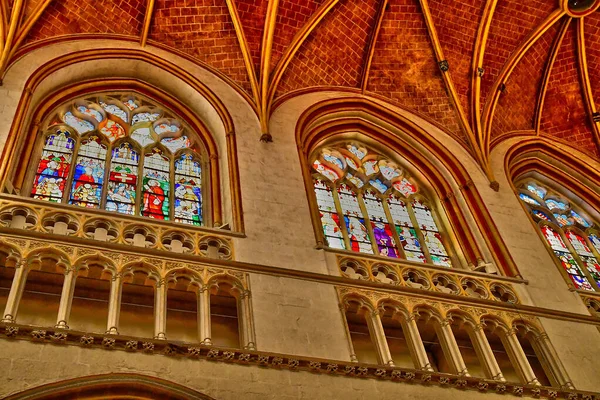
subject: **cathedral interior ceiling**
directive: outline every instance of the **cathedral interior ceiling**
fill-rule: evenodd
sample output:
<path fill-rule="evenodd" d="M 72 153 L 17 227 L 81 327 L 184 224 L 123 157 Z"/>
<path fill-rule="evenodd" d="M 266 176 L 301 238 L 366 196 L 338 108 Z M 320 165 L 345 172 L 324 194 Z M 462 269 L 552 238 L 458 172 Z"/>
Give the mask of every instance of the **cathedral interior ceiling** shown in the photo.
<path fill-rule="evenodd" d="M 250 101 L 261 123 L 264 140 L 271 140 L 268 125 L 270 115 L 281 100 L 309 90 L 333 88 L 366 95 L 411 110 L 439 126 L 469 149 L 493 182 L 487 159 L 492 147 L 511 132 L 519 131 L 567 142 L 583 152 L 598 158 L 599 119 L 595 104 L 600 96 L 598 48 L 600 17 L 596 11 L 599 1 L 586 2 L 585 9 L 573 8 L 577 2 L 565 0 L 504 1 L 384 0 L 197 0 L 111 0 L 100 3 L 85 1 L 26 0 L 9 2 L 4 29 L 9 33 L 14 22 L 14 36 L 4 48 L 0 65 L 2 73 L 19 57 L 40 46 L 61 40 L 116 38 L 168 49 L 217 72 Z"/>

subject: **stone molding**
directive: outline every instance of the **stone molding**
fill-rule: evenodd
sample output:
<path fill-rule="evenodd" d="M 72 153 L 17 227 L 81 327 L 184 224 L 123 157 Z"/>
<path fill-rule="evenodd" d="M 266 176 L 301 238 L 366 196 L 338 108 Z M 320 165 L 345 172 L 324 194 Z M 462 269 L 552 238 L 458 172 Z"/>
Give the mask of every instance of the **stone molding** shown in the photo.
<path fill-rule="evenodd" d="M 74 331 L 57 330 L 53 328 L 38 328 L 30 326 L 0 323 L 0 339 L 9 340 L 27 340 L 45 344 L 53 344 L 59 346 L 72 345 L 93 348 L 102 348 L 108 351 L 117 351 L 138 352 L 177 358 L 183 358 L 249 365 L 271 368 L 343 376 L 350 378 L 383 380 L 413 384 L 432 385 L 463 390 L 471 390 L 480 392 L 503 393 L 509 396 L 539 398 L 543 399 L 600 400 L 600 393 L 596 393 L 506 382 L 428 371 L 342 361 L 301 357 L 283 354 L 208 346 L 203 344 L 192 344 L 114 335 L 110 336 Z"/>

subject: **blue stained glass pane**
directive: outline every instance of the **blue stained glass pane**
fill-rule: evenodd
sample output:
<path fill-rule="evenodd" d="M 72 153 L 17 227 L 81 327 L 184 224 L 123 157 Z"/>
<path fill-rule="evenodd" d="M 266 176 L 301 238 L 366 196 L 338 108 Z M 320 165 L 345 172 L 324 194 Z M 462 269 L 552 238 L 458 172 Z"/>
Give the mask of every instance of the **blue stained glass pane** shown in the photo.
<path fill-rule="evenodd" d="M 98 121 L 99 122 L 101 122 L 104 118 L 102 114 L 98 111 L 92 108 L 89 108 L 82 105 L 81 105 L 77 107 L 77 110 L 81 113 L 92 117 Z"/>
<path fill-rule="evenodd" d="M 537 210 L 533 210 L 532 213 L 534 216 L 540 219 L 547 221 L 551 221 L 551 219 L 548 215 L 541 211 Z"/>
<path fill-rule="evenodd" d="M 175 164 L 175 202 L 174 217 L 177 222 L 187 223 L 194 225 L 202 225 L 202 177 L 200 163 L 194 160 L 192 156 L 188 154 L 182 154 Z"/>
<path fill-rule="evenodd" d="M 571 210 L 571 217 L 578 223 L 582 226 L 586 228 L 590 227 L 591 225 L 588 221 L 575 211 Z"/>
<path fill-rule="evenodd" d="M 568 204 L 565 203 L 554 199 L 547 199 L 545 202 L 547 207 L 551 210 L 565 210 L 568 208 Z"/>
<path fill-rule="evenodd" d="M 530 184 L 529 183 L 526 187 L 528 191 L 529 191 L 537 196 L 541 199 L 545 199 L 543 198 L 545 197 L 547 192 L 546 189 Z"/>
<path fill-rule="evenodd" d="M 83 141 L 80 147 L 75 167 L 69 203 L 82 207 L 91 208 L 99 208 L 101 200 L 105 169 L 105 161 L 107 153 L 106 147 L 96 136 Z"/>
<path fill-rule="evenodd" d="M 573 225 L 573 221 L 569 216 L 562 214 L 555 213 L 554 216 L 559 224 L 561 225 L 559 226 L 564 226 Z"/>
<path fill-rule="evenodd" d="M 539 206 L 540 204 L 538 201 L 527 195 L 522 193 L 520 193 L 519 196 L 522 201 L 531 205 L 535 205 Z"/>

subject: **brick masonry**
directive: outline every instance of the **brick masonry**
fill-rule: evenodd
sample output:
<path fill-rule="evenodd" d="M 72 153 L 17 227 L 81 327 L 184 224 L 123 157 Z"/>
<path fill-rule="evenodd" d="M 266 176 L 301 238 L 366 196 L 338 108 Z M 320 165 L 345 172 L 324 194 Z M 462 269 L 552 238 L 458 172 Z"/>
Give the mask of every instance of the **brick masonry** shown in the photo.
<path fill-rule="evenodd" d="M 184 52 L 219 70 L 227 75 L 249 92 L 250 88 L 247 72 L 243 60 L 242 54 L 228 10 L 224 1 L 220 0 L 199 0 L 192 2 L 185 0 L 157 0 L 149 38 L 155 40 Z"/>
<path fill-rule="evenodd" d="M 494 118 L 492 129 L 492 137 L 497 137 L 504 133 L 519 130 L 533 130 L 537 102 L 545 70 L 550 54 L 553 43 L 559 32 L 560 24 L 555 24 L 529 49 L 523 58 L 517 65 L 507 81 L 505 90 L 500 96 Z"/>
<path fill-rule="evenodd" d="M 277 16 L 273 42 L 271 65 L 272 70 L 280 60 L 283 54 L 292 41 L 294 37 L 298 32 L 308 21 L 322 3 L 322 0 L 306 0 L 299 2 L 296 0 L 280 0 Z"/>
<path fill-rule="evenodd" d="M 473 0 L 469 2 L 461 3 L 442 0 L 430 0 L 429 7 L 443 52 L 450 65 L 450 70 L 453 82 L 464 111 L 469 118 L 471 114 L 471 107 L 469 101 L 469 96 L 471 84 L 471 68 L 472 58 L 477 32 L 485 4 L 484 0 Z"/>
<path fill-rule="evenodd" d="M 281 95 L 293 90 L 315 86 L 341 86 L 358 87 L 364 65 L 369 36 L 373 29 L 378 0 L 342 0 L 334 7 L 302 45 L 297 54 L 288 67 L 276 94 Z"/>
<path fill-rule="evenodd" d="M 591 131 L 590 122 L 585 109 L 582 91 L 578 73 L 577 47 L 576 42 L 575 24 L 571 24 L 565 36 L 557 57 L 549 83 L 545 105 L 543 112 L 541 127 L 542 132 L 556 138 L 566 140 L 573 146 L 580 150 L 596 156 L 598 155 Z"/>
<path fill-rule="evenodd" d="M 556 0 L 534 0 L 526 2 L 519 0 L 498 1 L 490 28 L 487 46 L 485 50 L 484 62 L 485 74 L 482 79 L 482 107 L 492 86 L 509 57 L 532 30 L 536 28 L 558 5 Z"/>
<path fill-rule="evenodd" d="M 377 43 L 370 76 L 368 90 L 389 99 L 395 103 L 432 118 L 458 137 L 462 139 L 464 135 L 461 131 L 455 112 L 445 88 L 439 67 L 436 61 L 423 16 L 417 0 L 392 0 L 388 6 Z"/>
<path fill-rule="evenodd" d="M 45 12 L 31 30 L 26 40 L 28 43 L 56 36 L 79 33 L 105 33 L 129 35 L 135 36 L 140 34 L 146 7 L 146 0 L 110 0 L 102 1 L 80 0 L 65 0 L 63 1 L 52 1 Z M 26 15 L 34 9 L 35 2 L 30 2 L 27 8 Z"/>
<path fill-rule="evenodd" d="M 250 52 L 256 72 L 256 77 L 260 76 L 259 72 L 261 59 L 261 45 L 263 33 L 263 29 L 265 22 L 268 0 L 237 0 L 235 4 L 236 4 L 240 20 L 243 27 L 244 33 Z"/>

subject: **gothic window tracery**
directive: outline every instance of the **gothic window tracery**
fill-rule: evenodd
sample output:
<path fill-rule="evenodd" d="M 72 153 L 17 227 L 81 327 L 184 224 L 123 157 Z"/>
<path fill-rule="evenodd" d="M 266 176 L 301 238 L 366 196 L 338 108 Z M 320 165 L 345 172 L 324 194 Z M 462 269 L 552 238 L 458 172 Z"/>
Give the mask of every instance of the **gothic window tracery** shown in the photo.
<path fill-rule="evenodd" d="M 395 162 L 361 144 L 351 142 L 319 150 L 312 160 L 314 188 L 326 245 L 331 248 L 402 259 L 422 263 L 429 263 L 446 267 L 452 267 L 452 261 L 437 221 L 437 217 L 427 198 L 407 172 Z"/>
<path fill-rule="evenodd" d="M 168 111 L 137 95 L 117 93 L 108 95 L 102 94 L 90 96 L 62 105 L 48 117 L 45 131 L 42 136 L 37 168 L 30 178 L 31 185 L 30 196 L 36 199 L 94 209 L 103 209 L 108 211 L 200 226 L 204 224 L 205 207 L 203 200 L 203 190 L 207 174 L 203 167 L 204 153 L 194 132 Z"/>
<path fill-rule="evenodd" d="M 521 185 L 519 191 L 519 197 L 526 206 L 534 220 L 537 224 L 547 244 L 571 282 L 576 289 L 588 291 L 600 291 L 600 236 L 597 224 L 575 205 L 563 196 L 537 181 L 529 180 Z"/>

